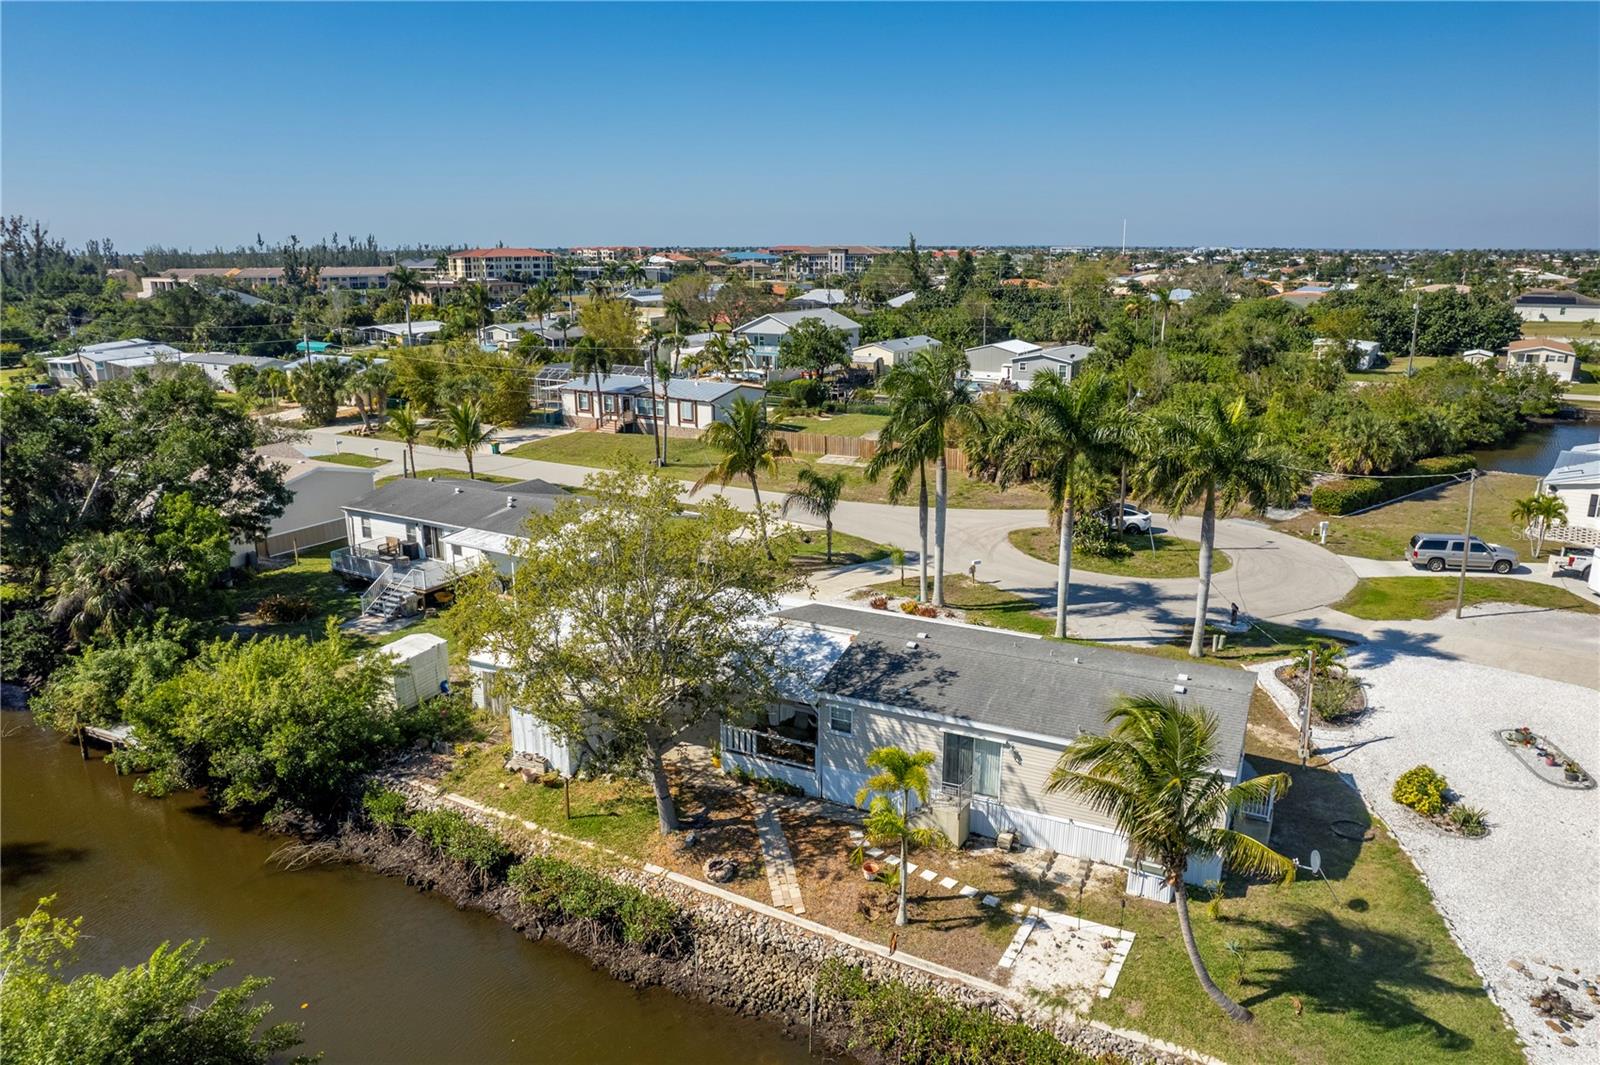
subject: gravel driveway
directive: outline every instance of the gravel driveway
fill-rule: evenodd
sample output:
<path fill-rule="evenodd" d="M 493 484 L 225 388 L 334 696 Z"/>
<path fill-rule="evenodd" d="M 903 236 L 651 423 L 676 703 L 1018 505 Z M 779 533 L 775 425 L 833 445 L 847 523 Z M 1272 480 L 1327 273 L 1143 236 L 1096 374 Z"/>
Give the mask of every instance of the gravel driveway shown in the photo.
<path fill-rule="evenodd" d="M 1370 643 L 1351 652 L 1350 667 L 1367 685 L 1372 711 L 1362 723 L 1346 730 L 1318 730 L 1316 744 L 1334 767 L 1352 776 L 1369 805 L 1390 827 L 1425 875 L 1437 905 L 1525 1039 L 1533 1063 L 1593 1061 L 1600 1050 L 1600 1018 L 1568 1033 L 1553 1032 L 1527 1004 L 1527 996 L 1560 974 L 1571 980 L 1600 978 L 1600 790 L 1568 791 L 1541 781 L 1500 744 L 1495 730 L 1525 725 L 1545 735 L 1592 772 L 1600 771 L 1600 697 L 1592 689 L 1475 664 L 1406 654 Z M 1394 778 L 1419 762 L 1433 765 L 1465 802 L 1487 809 L 1492 829 L 1486 838 L 1473 840 L 1443 833 L 1389 799 Z M 1558 987 L 1573 1003 L 1600 1014 L 1584 991 Z M 1507 964 L 1515 959 L 1527 973 Z M 1562 1034 L 1578 1045 L 1563 1045 Z"/>

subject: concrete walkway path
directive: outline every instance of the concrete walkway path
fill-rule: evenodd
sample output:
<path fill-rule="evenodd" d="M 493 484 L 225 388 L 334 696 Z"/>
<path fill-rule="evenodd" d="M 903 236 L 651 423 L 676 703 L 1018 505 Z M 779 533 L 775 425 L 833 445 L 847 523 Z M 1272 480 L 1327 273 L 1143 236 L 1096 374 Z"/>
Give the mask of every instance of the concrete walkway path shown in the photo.
<path fill-rule="evenodd" d="M 781 822 L 773 805 L 761 798 L 755 824 L 762 852 L 765 869 L 774 906 L 787 909 L 798 915 L 805 912 L 796 869 Z"/>

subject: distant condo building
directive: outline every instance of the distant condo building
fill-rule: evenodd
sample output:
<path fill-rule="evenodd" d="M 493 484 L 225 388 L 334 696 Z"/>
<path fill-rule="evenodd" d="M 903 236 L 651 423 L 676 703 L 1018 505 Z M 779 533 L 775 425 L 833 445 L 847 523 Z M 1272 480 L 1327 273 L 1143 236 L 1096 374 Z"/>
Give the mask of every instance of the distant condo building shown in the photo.
<path fill-rule="evenodd" d="M 451 253 L 446 257 L 446 275 L 453 280 L 482 281 L 493 279 L 519 279 L 540 280 L 553 276 L 555 269 L 555 257 L 551 252 L 529 248 L 486 248 L 465 250 Z"/>
<path fill-rule="evenodd" d="M 877 257 L 891 253 L 889 249 L 872 246 L 774 246 L 766 250 L 779 257 L 793 256 L 792 273 L 796 276 L 822 276 L 838 274 L 853 274 L 863 272 Z"/>

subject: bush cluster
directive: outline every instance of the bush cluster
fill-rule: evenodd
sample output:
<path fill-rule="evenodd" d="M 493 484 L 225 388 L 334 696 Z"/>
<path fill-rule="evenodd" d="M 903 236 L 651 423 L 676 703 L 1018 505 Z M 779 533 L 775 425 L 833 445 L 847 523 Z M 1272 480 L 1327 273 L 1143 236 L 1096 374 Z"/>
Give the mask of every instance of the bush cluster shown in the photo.
<path fill-rule="evenodd" d="M 997 1065 L 1087 1065 L 1093 1060 L 1059 1042 L 1053 1035 L 1020 1022 L 1004 1020 L 985 1010 L 957 1005 L 929 991 L 914 989 L 897 981 L 879 982 L 868 979 L 860 969 L 833 958 L 824 963 L 817 985 L 818 999 L 831 1007 L 849 1011 L 850 1049 L 871 1048 L 881 1057 L 908 1065 L 966 1062 L 982 1062 Z"/>
<path fill-rule="evenodd" d="M 801 797 L 806 794 L 804 789 L 780 779 L 754 775 L 743 769 L 735 767 L 730 771 L 730 775 L 739 782 L 753 787 L 757 790 L 765 793 L 793 797 Z"/>
<path fill-rule="evenodd" d="M 627 944 L 654 953 L 665 953 L 675 947 L 684 918 L 677 905 L 567 861 L 547 856 L 533 856 L 511 868 L 508 879 L 525 903 L 544 917 L 588 923 Z"/>
<path fill-rule="evenodd" d="M 363 798 L 362 807 L 366 815 L 374 824 L 397 831 L 403 825 L 407 812 L 408 804 L 405 795 L 393 789 L 379 787 L 369 790 Z"/>
<path fill-rule="evenodd" d="M 462 814 L 453 810 L 437 809 L 416 811 L 406 815 L 403 823 L 413 834 L 427 843 L 435 852 L 465 865 L 484 878 L 503 876 L 516 854 L 492 831 L 468 819 Z"/>
<path fill-rule="evenodd" d="M 1476 467 L 1476 459 L 1469 454 L 1420 459 L 1400 472 L 1405 475 L 1415 475 L 1415 479 L 1405 477 L 1396 479 L 1344 478 L 1328 481 L 1316 486 L 1311 493 L 1312 507 L 1320 513 L 1335 515 L 1348 514 L 1421 489 L 1436 483 L 1443 483 L 1444 476 L 1464 473 Z"/>
<path fill-rule="evenodd" d="M 1089 516 L 1075 522 L 1073 529 L 1073 551 L 1110 560 L 1120 560 L 1131 556 L 1132 550 L 1124 538 L 1117 533 L 1110 523 L 1094 516 Z"/>
<path fill-rule="evenodd" d="M 1427 765 L 1419 765 L 1403 773 L 1396 781 L 1392 791 L 1393 800 L 1412 809 L 1425 816 L 1435 817 L 1445 810 L 1448 785 L 1444 777 Z"/>
<path fill-rule="evenodd" d="M 299 595 L 272 594 L 262 599 L 255 609 L 259 617 L 272 624 L 281 624 L 302 621 L 310 618 L 317 613 L 317 604 L 309 596 Z"/>

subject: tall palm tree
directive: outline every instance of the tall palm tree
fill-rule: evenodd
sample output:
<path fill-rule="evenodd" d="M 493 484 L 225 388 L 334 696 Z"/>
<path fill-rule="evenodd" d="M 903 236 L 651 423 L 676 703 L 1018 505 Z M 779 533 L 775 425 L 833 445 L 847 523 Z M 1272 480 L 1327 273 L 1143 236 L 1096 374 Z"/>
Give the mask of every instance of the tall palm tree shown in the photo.
<path fill-rule="evenodd" d="M 1177 302 L 1173 297 L 1173 288 L 1169 286 L 1158 286 L 1153 290 L 1151 297 L 1156 309 L 1160 315 L 1160 343 L 1164 345 L 1168 316 L 1171 309 L 1177 306 Z"/>
<path fill-rule="evenodd" d="M 811 467 L 805 467 L 798 471 L 796 489 L 788 494 L 782 506 L 781 513 L 786 517 L 793 508 L 824 520 L 826 564 L 832 566 L 832 543 L 833 527 L 832 516 L 841 499 L 845 483 L 845 474 L 841 472 L 832 474 L 823 473 Z"/>
<path fill-rule="evenodd" d="M 873 796 L 864 825 L 865 835 L 875 846 L 898 845 L 900 849 L 899 878 L 899 893 L 896 924 L 903 927 L 907 922 L 906 881 L 909 875 L 906 864 L 910 846 L 930 844 L 937 835 L 933 830 L 915 828 L 910 824 L 911 798 L 914 794 L 921 803 L 927 803 L 931 788 L 928 770 L 935 760 L 934 753 L 925 751 L 912 753 L 896 747 L 882 747 L 872 751 L 865 760 L 868 767 L 876 771 L 856 795 L 856 805 L 865 805 L 868 796 Z"/>
<path fill-rule="evenodd" d="M 578 275 L 575 266 L 569 261 L 564 261 L 557 269 L 555 277 L 557 287 L 565 297 L 569 316 L 575 315 L 573 296 L 578 287 Z"/>
<path fill-rule="evenodd" d="M 526 290 L 523 297 L 525 308 L 531 319 L 542 323 L 544 318 L 560 303 L 547 281 L 533 285 Z"/>
<path fill-rule="evenodd" d="M 982 422 L 965 379 L 969 362 L 959 346 L 950 344 L 920 351 L 912 363 L 894 368 L 884 377 L 884 389 L 891 399 L 891 419 L 880 432 L 880 446 L 885 435 L 916 448 L 935 467 L 934 556 L 933 603 L 944 606 L 944 549 L 948 492 L 948 468 L 946 452 L 951 429 L 980 429 Z"/>
<path fill-rule="evenodd" d="M 572 350 L 571 362 L 573 373 L 589 378 L 593 389 L 594 403 L 593 410 L 597 427 L 601 421 L 601 388 L 604 377 L 608 375 L 612 366 L 612 352 L 586 335 L 578 341 Z"/>
<path fill-rule="evenodd" d="M 387 405 L 389 395 L 396 385 L 396 373 L 387 363 L 378 362 L 365 365 L 350 377 L 348 386 L 351 392 L 352 400 L 362 420 L 363 428 L 368 427 L 374 418 L 381 424 Z"/>
<path fill-rule="evenodd" d="M 1168 696 L 1123 696 L 1107 714 L 1107 735 L 1082 734 L 1065 750 L 1046 782 L 1047 792 L 1069 792 L 1111 818 L 1128 841 L 1134 859 L 1159 865 L 1166 883 L 1173 891 L 1184 947 L 1198 979 L 1208 996 L 1235 1021 L 1250 1022 L 1252 1013 L 1230 999 L 1213 983 L 1196 944 L 1188 912 L 1184 875 L 1192 855 L 1220 854 L 1226 868 L 1287 883 L 1295 876 L 1294 862 L 1245 834 L 1227 827 L 1237 806 L 1282 794 L 1290 786 L 1287 774 L 1261 776 L 1230 785 L 1217 764 L 1216 721 L 1203 710 L 1184 706 Z"/>
<path fill-rule="evenodd" d="M 925 442 L 918 440 L 901 440 L 886 426 L 880 433 L 877 450 L 864 470 L 867 481 L 876 482 L 886 471 L 889 475 L 888 496 L 890 503 L 897 503 L 909 489 L 911 481 L 915 478 L 918 488 L 919 566 L 918 601 L 926 602 L 929 597 L 929 499 L 926 473 L 928 457 L 925 450 Z"/>
<path fill-rule="evenodd" d="M 475 479 L 474 452 L 493 436 L 493 427 L 485 424 L 479 403 L 475 400 L 466 400 L 446 407 L 441 425 L 436 432 L 435 438 L 437 445 L 443 448 L 462 451 L 467 462 L 469 478 Z"/>
<path fill-rule="evenodd" d="M 751 345 L 746 337 L 719 332 L 708 339 L 699 358 L 699 370 L 720 377 L 725 377 L 747 367 Z"/>
<path fill-rule="evenodd" d="M 647 278 L 647 273 L 641 264 L 636 261 L 630 261 L 620 266 L 622 276 L 630 288 L 642 288 Z"/>
<path fill-rule="evenodd" d="M 1288 497 L 1299 483 L 1284 449 L 1268 440 L 1248 412 L 1243 396 L 1226 405 L 1214 392 L 1195 402 L 1158 411 L 1150 427 L 1149 451 L 1139 477 L 1146 494 L 1163 502 L 1175 516 L 1199 503 L 1202 509 L 1196 612 L 1189 653 L 1194 658 L 1202 655 L 1213 563 L 1216 517 L 1219 507 L 1225 514 L 1245 502 L 1258 512 Z"/>
<path fill-rule="evenodd" d="M 590 279 L 586 286 L 589 290 L 592 300 L 597 302 L 608 298 L 611 288 L 611 282 L 603 276 L 597 276 Z"/>
<path fill-rule="evenodd" d="M 758 474 L 762 471 L 775 471 L 779 460 L 789 457 L 791 453 L 786 440 L 779 436 L 767 418 L 764 405 L 740 396 L 729 408 L 727 421 L 714 421 L 701 436 L 702 442 L 722 452 L 724 456 L 694 484 L 691 495 L 713 482 L 724 488 L 737 475 L 747 478 L 754 493 L 761 539 L 769 560 L 773 557 L 759 491 Z"/>
<path fill-rule="evenodd" d="M 423 429 L 422 421 L 419 413 L 409 401 L 390 414 L 390 427 L 406 446 L 409 457 L 412 477 L 416 475 L 415 445 L 421 440 Z"/>
<path fill-rule="evenodd" d="M 1110 455 L 1113 420 L 1122 412 L 1113 407 L 1111 379 L 1095 374 L 1070 383 L 1052 372 L 1037 375 L 1029 388 L 1013 400 L 1022 425 L 1021 440 L 1002 457 L 999 477 L 1003 486 L 1026 475 L 1043 483 L 1049 493 L 1052 515 L 1058 527 L 1058 561 L 1055 636 L 1066 638 L 1077 495 L 1075 489 L 1081 469 L 1087 465 L 1091 471 Z"/>
<path fill-rule="evenodd" d="M 1542 552 L 1543 542 L 1546 532 L 1550 525 L 1564 522 L 1569 514 L 1566 503 L 1554 494 L 1540 493 L 1514 502 L 1510 516 L 1524 528 L 1534 527 L 1535 545 L 1534 554 L 1536 559 Z"/>
<path fill-rule="evenodd" d="M 479 283 L 474 283 L 467 286 L 461 293 L 462 305 L 473 329 L 478 329 L 489 323 L 493 317 L 490 307 L 490 299 L 486 285 Z"/>
<path fill-rule="evenodd" d="M 659 358 L 653 358 L 650 365 L 653 377 L 652 391 L 654 395 L 656 381 L 661 385 L 659 394 L 661 406 L 660 413 L 654 420 L 659 424 L 660 440 L 658 458 L 659 463 L 663 468 L 668 464 L 668 442 L 669 435 L 667 431 L 670 420 L 670 414 L 668 394 L 669 383 L 671 379 L 671 367 L 667 360 Z"/>
<path fill-rule="evenodd" d="M 412 297 L 421 294 L 425 291 L 420 274 L 404 265 L 396 265 L 388 276 L 388 292 L 402 301 L 404 305 L 408 344 L 413 343 L 412 324 Z"/>
<path fill-rule="evenodd" d="M 66 622 L 69 634 L 80 645 L 99 633 L 115 635 L 124 630 L 134 619 L 173 599 L 170 579 L 147 540 L 130 529 L 106 533 L 93 533 L 68 545 L 63 554 L 49 616 L 54 623 Z"/>

